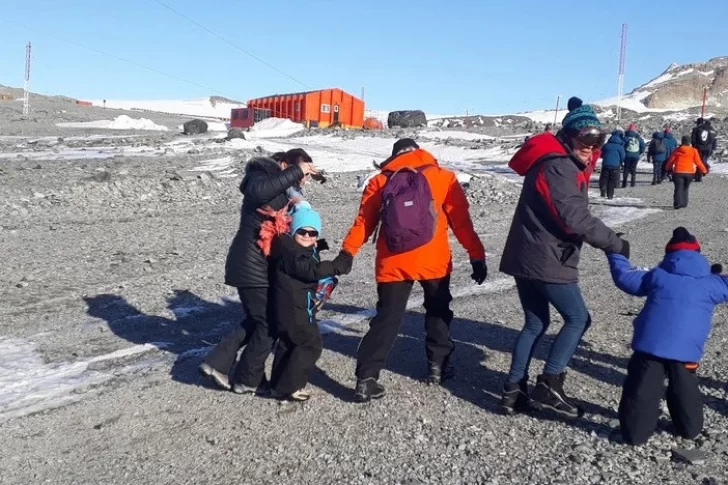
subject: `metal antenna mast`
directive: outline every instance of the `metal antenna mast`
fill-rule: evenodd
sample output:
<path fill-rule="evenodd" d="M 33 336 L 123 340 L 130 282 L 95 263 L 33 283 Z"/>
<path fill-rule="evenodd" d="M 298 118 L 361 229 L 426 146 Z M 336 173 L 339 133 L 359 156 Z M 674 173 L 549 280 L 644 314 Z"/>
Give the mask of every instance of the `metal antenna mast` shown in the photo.
<path fill-rule="evenodd" d="M 620 58 L 619 66 L 618 87 L 617 110 L 617 121 L 621 121 L 621 104 L 623 95 L 624 85 L 625 60 L 626 54 L 627 32 L 627 23 L 622 24 Z"/>
<path fill-rule="evenodd" d="M 23 107 L 23 115 L 28 116 L 30 107 L 29 104 L 30 75 L 31 59 L 31 44 L 29 41 L 26 46 L 26 53 L 25 76 L 24 90 Z"/>

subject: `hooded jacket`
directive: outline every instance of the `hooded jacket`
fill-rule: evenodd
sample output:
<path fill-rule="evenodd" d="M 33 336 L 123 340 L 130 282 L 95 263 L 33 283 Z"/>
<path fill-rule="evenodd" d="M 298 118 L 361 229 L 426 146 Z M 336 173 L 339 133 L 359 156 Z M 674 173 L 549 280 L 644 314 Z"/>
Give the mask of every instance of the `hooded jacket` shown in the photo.
<path fill-rule="evenodd" d="M 430 186 L 436 212 L 436 227 L 434 236 L 428 243 L 411 251 L 400 253 L 390 253 L 383 237 L 377 238 L 376 247 L 375 275 L 377 283 L 440 279 L 450 274 L 452 270 L 452 258 L 448 234 L 448 225 L 468 253 L 471 260 L 485 260 L 485 250 L 474 228 L 469 212 L 469 203 L 454 172 L 440 167 L 435 158 L 428 152 L 420 148 L 391 157 L 382 164 L 381 169 L 385 172 L 396 171 L 407 166 L 414 169 L 427 166 L 431 167 L 422 171 Z M 366 242 L 373 234 L 379 223 L 382 203 L 382 191 L 388 180 L 386 173 L 379 173 L 370 180 L 363 193 L 358 214 L 343 243 L 343 250 L 355 256 Z"/>
<path fill-rule="evenodd" d="M 717 137 L 710 121 L 708 119 L 694 128 L 691 134 L 691 138 L 692 146 L 699 150 L 700 153 L 710 157 L 717 147 Z M 701 135 L 705 132 L 705 138 Z"/>
<path fill-rule="evenodd" d="M 672 153 L 665 167 L 665 172 L 672 172 L 680 174 L 693 174 L 696 172 L 696 168 L 703 174 L 707 174 L 708 170 L 703 163 L 700 154 L 697 149 L 687 145 L 682 145 Z"/>
<path fill-rule="evenodd" d="M 636 132 L 632 130 L 626 130 L 624 137 L 625 150 L 628 145 L 630 138 L 637 138 L 639 145 L 639 154 L 634 154 L 627 152 L 627 159 L 633 160 L 640 157 L 644 153 L 646 149 L 646 144 L 643 138 Z"/>
<path fill-rule="evenodd" d="M 626 156 L 624 145 L 623 135 L 621 131 L 615 129 L 608 141 L 602 148 L 602 169 L 615 169 L 620 167 L 624 163 Z"/>
<path fill-rule="evenodd" d="M 627 258 L 618 254 L 608 254 L 613 281 L 619 289 L 631 295 L 648 298 L 634 322 L 632 349 L 658 357 L 683 362 L 699 362 L 702 357 L 705 343 L 709 335 L 715 306 L 728 301 L 728 277 L 711 274 L 709 262 L 701 253 L 691 250 L 678 250 L 667 254 L 659 266 L 649 271 L 634 269 Z"/>
<path fill-rule="evenodd" d="M 673 151 L 678 148 L 679 144 L 677 140 L 671 132 L 664 132 L 664 138 L 667 144 L 667 158 L 669 158 Z"/>
<path fill-rule="evenodd" d="M 668 145 L 663 132 L 655 132 L 649 145 L 648 150 L 648 162 L 663 164 L 668 158 Z"/>
<path fill-rule="evenodd" d="M 302 169 L 297 164 L 282 171 L 279 163 L 269 157 L 253 158 L 247 164 L 240 188 L 243 198 L 239 228 L 232 242 L 227 256 L 225 268 L 225 284 L 241 288 L 268 287 L 268 262 L 259 244 L 261 224 L 270 218 L 259 209 L 281 210 L 290 202 L 286 194 L 287 190 L 301 181 L 304 175 Z"/>
<path fill-rule="evenodd" d="M 589 183 L 588 165 L 574 156 L 558 138 L 550 134 L 542 134 L 534 137 L 516 153 L 508 165 L 519 174 L 525 176 L 519 201 L 516 208 L 501 260 L 500 271 L 516 277 L 554 283 L 578 283 L 578 267 L 581 247 L 584 242 L 601 249 L 617 252 L 622 250 L 622 242 L 615 233 L 589 211 L 587 194 Z"/>

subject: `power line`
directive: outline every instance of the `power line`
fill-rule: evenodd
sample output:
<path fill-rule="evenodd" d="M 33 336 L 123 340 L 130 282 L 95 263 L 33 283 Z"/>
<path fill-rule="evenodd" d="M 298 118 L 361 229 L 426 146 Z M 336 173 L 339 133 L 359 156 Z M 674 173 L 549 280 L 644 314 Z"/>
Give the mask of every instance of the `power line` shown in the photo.
<path fill-rule="evenodd" d="M 112 58 L 125 63 L 129 64 L 172 79 L 181 82 L 219 94 L 234 100 L 234 96 L 218 90 L 165 72 L 118 56 L 80 43 L 64 37 L 59 34 L 49 31 L 45 31 L 35 28 L 13 21 L 0 17 L 0 22 L 5 22 L 9 24 L 51 37 L 92 52 Z"/>
<path fill-rule="evenodd" d="M 213 31 L 180 12 L 176 10 L 160 0 L 153 0 L 153 1 L 196 26 L 221 40 L 236 49 L 281 74 L 308 89 L 313 90 L 314 88 L 288 74 L 257 56 L 234 43 L 225 37 Z"/>

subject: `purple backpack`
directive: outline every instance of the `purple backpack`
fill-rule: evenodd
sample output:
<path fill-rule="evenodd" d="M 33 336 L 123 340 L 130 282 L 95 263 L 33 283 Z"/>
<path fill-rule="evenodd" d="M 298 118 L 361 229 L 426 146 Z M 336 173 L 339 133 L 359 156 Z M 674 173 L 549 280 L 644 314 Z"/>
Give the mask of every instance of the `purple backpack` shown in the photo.
<path fill-rule="evenodd" d="M 382 191 L 382 202 L 380 218 L 380 225 L 378 234 L 384 238 L 386 246 L 391 253 L 402 253 L 410 251 L 429 243 L 435 234 L 437 219 L 432 192 L 428 181 L 422 172 L 429 167 L 425 166 L 417 169 L 406 167 L 395 171 L 384 171 L 387 181 Z"/>

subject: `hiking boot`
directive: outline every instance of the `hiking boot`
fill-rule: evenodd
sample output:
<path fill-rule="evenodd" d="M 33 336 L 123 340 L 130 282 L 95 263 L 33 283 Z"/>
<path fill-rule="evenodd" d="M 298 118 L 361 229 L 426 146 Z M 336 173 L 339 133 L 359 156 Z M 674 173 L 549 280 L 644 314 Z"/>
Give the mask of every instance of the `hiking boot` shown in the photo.
<path fill-rule="evenodd" d="M 304 402 L 309 400 L 311 396 L 311 392 L 304 390 L 299 390 L 289 395 L 280 394 L 273 389 L 271 389 L 270 394 L 271 397 L 282 401 L 299 402 Z"/>
<path fill-rule="evenodd" d="M 212 379 L 218 386 L 226 390 L 230 390 L 231 386 L 227 375 L 213 368 L 209 363 L 203 362 L 198 368 L 199 372 L 205 377 Z"/>
<path fill-rule="evenodd" d="M 563 416 L 573 418 L 579 417 L 583 415 L 583 410 L 570 402 L 570 398 L 566 395 L 563 389 L 563 385 L 566 375 L 566 371 L 558 375 L 540 375 L 537 379 L 537 384 L 532 395 L 532 403 L 535 408 L 541 410 L 551 410 Z"/>
<path fill-rule="evenodd" d="M 501 409 L 505 415 L 512 415 L 517 412 L 524 412 L 530 410 L 531 406 L 531 400 L 528 395 L 528 386 L 527 379 L 523 379 L 522 381 L 515 383 L 506 383 L 504 387 L 503 394 L 501 400 Z"/>
<path fill-rule="evenodd" d="M 441 366 L 434 364 L 430 364 L 428 374 L 424 381 L 428 385 L 435 385 L 442 384 L 446 381 L 452 377 L 453 373 L 452 368 L 447 365 L 441 367 Z"/>
<path fill-rule="evenodd" d="M 264 377 L 260 384 L 256 387 L 244 385 L 244 384 L 237 383 L 232 386 L 232 390 L 234 393 L 243 395 L 246 394 L 254 394 L 260 396 L 269 396 L 271 393 L 271 387 L 269 381 Z"/>
<path fill-rule="evenodd" d="M 368 402 L 372 399 L 381 399 L 385 394 L 385 388 L 380 384 L 379 384 L 375 378 L 369 378 L 365 379 L 358 379 L 356 384 L 354 400 L 357 402 L 363 403 Z"/>

